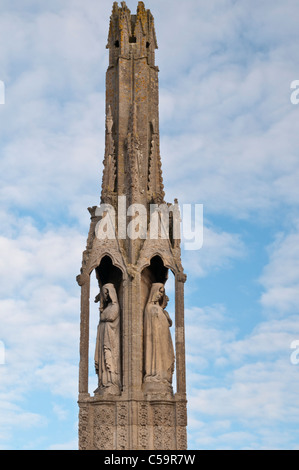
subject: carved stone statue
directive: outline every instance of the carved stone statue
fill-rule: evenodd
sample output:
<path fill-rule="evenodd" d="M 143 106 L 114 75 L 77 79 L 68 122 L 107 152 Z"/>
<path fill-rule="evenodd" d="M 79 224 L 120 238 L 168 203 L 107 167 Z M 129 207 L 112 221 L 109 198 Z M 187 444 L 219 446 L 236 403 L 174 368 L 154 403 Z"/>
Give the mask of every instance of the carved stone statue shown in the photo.
<path fill-rule="evenodd" d="M 165 293 L 164 285 L 161 283 L 154 283 L 152 285 L 147 305 L 145 309 L 144 328 L 145 366 L 145 370 L 144 383 L 160 385 L 165 389 L 171 389 L 173 370 L 174 372 L 174 352 L 172 340 L 169 327 L 173 324 L 168 313 L 164 310 L 169 300 Z"/>
<path fill-rule="evenodd" d="M 98 389 L 94 392 L 102 394 L 106 393 L 113 394 L 120 394 L 121 383 L 120 376 L 120 312 L 119 305 L 115 288 L 113 284 L 105 284 L 102 290 L 102 294 L 96 297 L 95 302 L 99 301 L 101 296 L 102 303 L 100 310 L 100 321 L 98 326 L 95 356 L 95 368 L 98 375 Z"/>

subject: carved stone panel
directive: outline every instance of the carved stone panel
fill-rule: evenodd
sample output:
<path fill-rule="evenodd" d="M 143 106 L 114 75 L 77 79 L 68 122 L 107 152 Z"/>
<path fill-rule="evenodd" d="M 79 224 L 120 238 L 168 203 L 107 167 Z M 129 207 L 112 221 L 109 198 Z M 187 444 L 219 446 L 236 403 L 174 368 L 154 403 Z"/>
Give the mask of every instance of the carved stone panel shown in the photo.
<path fill-rule="evenodd" d="M 125 450 L 129 448 L 128 443 L 128 426 L 129 404 L 127 403 L 118 403 L 117 406 L 117 450 Z"/>
<path fill-rule="evenodd" d="M 187 448 L 187 432 L 185 427 L 177 427 L 177 444 L 176 449 L 179 450 L 186 450 Z"/>
<path fill-rule="evenodd" d="M 187 413 L 186 404 L 184 403 L 177 403 L 176 406 L 176 422 L 177 426 L 187 427 Z"/>
<path fill-rule="evenodd" d="M 100 404 L 102 405 L 96 405 L 94 409 L 94 445 L 95 449 L 102 450 L 109 450 L 114 449 L 115 421 L 115 405 Z"/>
<path fill-rule="evenodd" d="M 173 450 L 176 448 L 175 443 L 175 435 L 174 431 L 175 427 L 175 409 L 173 405 L 169 405 L 162 403 L 164 404 L 156 404 L 152 406 L 153 418 L 154 450 Z"/>
<path fill-rule="evenodd" d="M 148 403 L 144 403 L 140 402 L 138 406 L 138 448 L 141 450 L 145 450 L 149 449 L 149 422 L 150 424 L 149 417 L 149 407 Z"/>
<path fill-rule="evenodd" d="M 187 412 L 186 403 L 177 403 L 176 406 L 176 429 L 177 449 L 179 450 L 183 450 L 187 449 L 187 434 L 186 430 L 187 424 Z"/>
<path fill-rule="evenodd" d="M 82 450 L 88 450 L 89 446 L 89 410 L 88 406 L 80 406 L 79 415 L 79 449 Z"/>

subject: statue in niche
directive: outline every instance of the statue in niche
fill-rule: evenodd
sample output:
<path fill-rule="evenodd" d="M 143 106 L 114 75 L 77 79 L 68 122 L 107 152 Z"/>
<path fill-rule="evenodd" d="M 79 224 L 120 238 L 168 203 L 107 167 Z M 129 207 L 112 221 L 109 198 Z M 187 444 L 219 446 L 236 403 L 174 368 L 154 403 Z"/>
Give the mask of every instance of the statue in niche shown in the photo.
<path fill-rule="evenodd" d="M 152 285 L 148 301 L 145 310 L 144 324 L 145 370 L 144 383 L 160 385 L 164 388 L 171 389 L 175 358 L 173 345 L 170 330 L 170 326 L 172 325 L 172 321 L 168 313 L 165 309 L 169 300 L 165 293 L 164 285 L 161 283 L 154 283 Z"/>
<path fill-rule="evenodd" d="M 95 302 L 101 300 L 100 315 L 100 321 L 98 326 L 97 335 L 95 355 L 95 367 L 98 378 L 98 387 L 94 392 L 102 394 L 107 393 L 116 395 L 120 394 L 121 383 L 120 376 L 120 310 L 116 291 L 114 285 L 110 283 L 104 285 L 102 289 L 102 293 L 96 297 Z"/>

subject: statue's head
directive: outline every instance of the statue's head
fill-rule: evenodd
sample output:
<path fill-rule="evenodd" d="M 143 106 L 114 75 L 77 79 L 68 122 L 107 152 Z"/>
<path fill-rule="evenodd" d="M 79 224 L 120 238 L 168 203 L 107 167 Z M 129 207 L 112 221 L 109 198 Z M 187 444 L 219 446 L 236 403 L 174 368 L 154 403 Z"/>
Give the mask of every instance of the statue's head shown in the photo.
<path fill-rule="evenodd" d="M 157 302 L 161 303 L 162 300 L 165 294 L 165 291 L 164 284 L 160 283 L 153 283 L 151 289 L 151 291 L 149 301 L 152 302 Z"/>
<path fill-rule="evenodd" d="M 117 294 L 114 286 L 112 283 L 108 283 L 104 285 L 102 289 L 104 301 L 108 303 L 111 300 L 112 303 L 116 303 L 118 302 L 117 298 Z"/>
<path fill-rule="evenodd" d="M 103 293 L 104 299 L 104 300 L 108 301 L 109 299 L 109 289 L 107 288 L 105 288 Z"/>

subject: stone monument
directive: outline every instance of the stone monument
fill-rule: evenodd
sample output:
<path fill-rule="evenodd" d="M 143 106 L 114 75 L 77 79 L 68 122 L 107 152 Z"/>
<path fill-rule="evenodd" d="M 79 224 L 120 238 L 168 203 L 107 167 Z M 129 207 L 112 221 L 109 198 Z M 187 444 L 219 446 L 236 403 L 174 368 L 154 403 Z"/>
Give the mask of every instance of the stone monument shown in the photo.
<path fill-rule="evenodd" d="M 76 279 L 81 288 L 80 356 L 79 375 L 79 450 L 183 450 L 187 448 L 186 428 L 187 424 L 185 365 L 184 287 L 186 279 L 181 262 L 179 208 L 176 199 L 173 204 L 165 203 L 159 146 L 159 109 L 158 68 L 155 64 L 155 51 L 157 44 L 153 15 L 139 1 L 136 15 L 132 15 L 125 2 L 114 2 L 108 37 L 109 63 L 106 78 L 106 138 L 101 199 L 100 205 L 89 208 L 91 222 L 80 274 Z M 89 392 L 89 346 L 91 333 L 96 339 L 94 357 L 95 373 L 98 378 L 98 388 Z M 173 321 L 166 309 L 169 299 L 166 293 L 168 275 L 175 275 L 174 303 L 175 311 Z M 97 331 L 90 331 L 90 300 L 99 306 L 99 321 Z M 100 290 L 95 299 L 90 299 L 90 278 L 94 271 Z M 172 327 L 175 333 L 174 345 L 170 331 Z M 176 391 L 173 384 L 174 370 L 176 378 Z"/>

